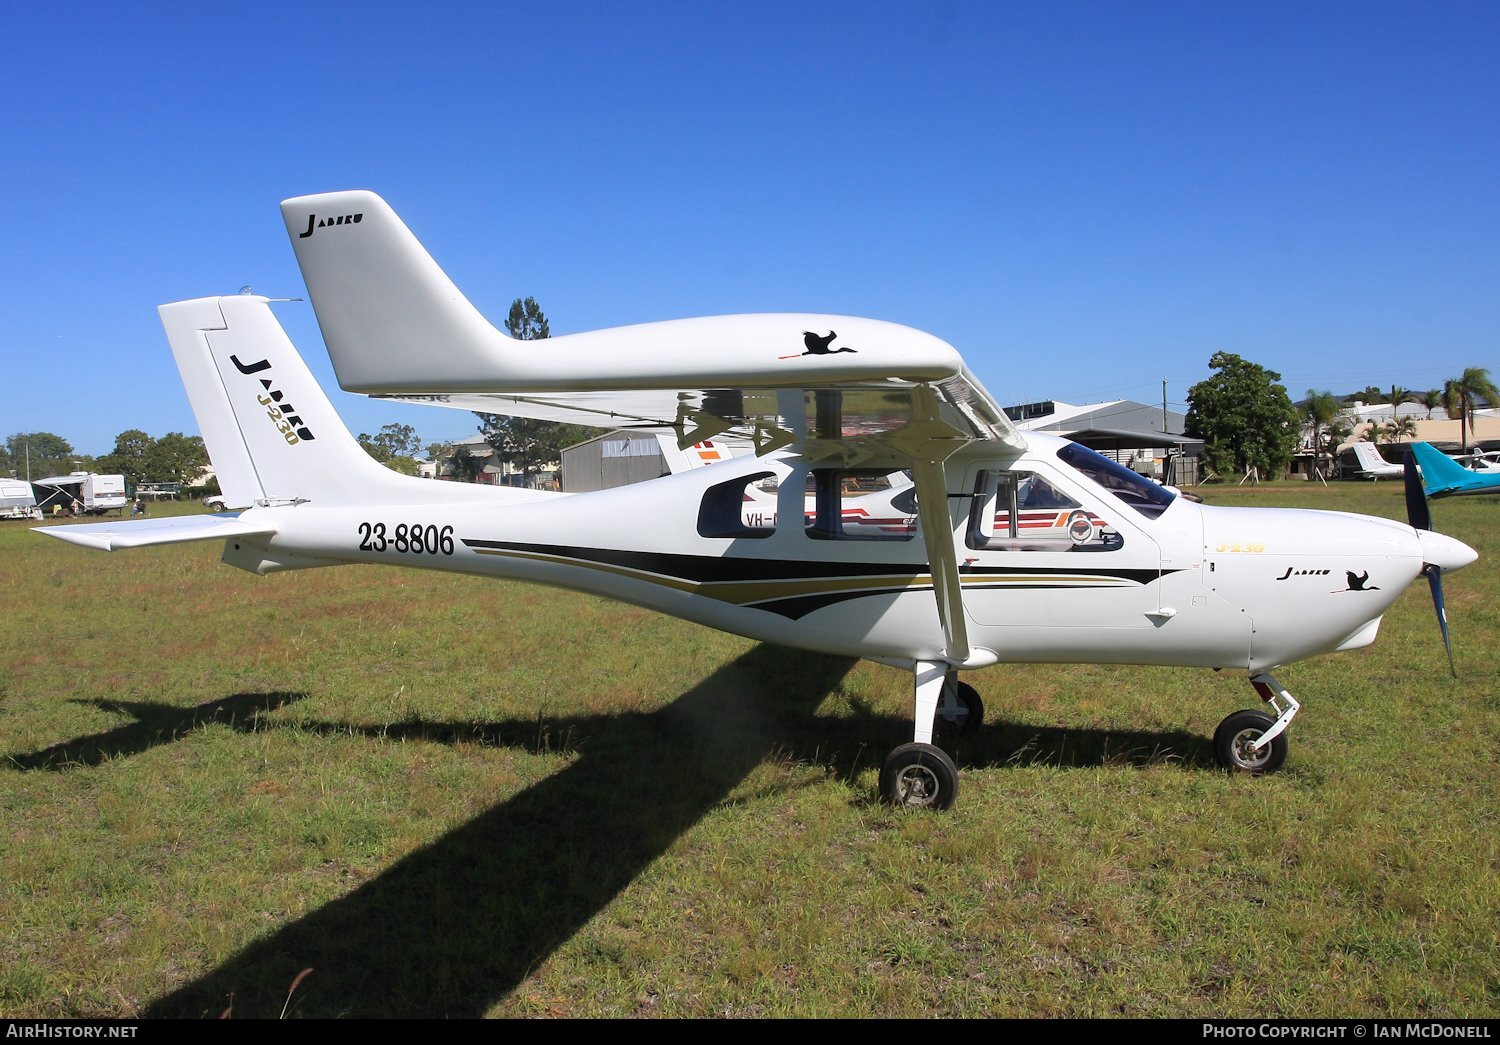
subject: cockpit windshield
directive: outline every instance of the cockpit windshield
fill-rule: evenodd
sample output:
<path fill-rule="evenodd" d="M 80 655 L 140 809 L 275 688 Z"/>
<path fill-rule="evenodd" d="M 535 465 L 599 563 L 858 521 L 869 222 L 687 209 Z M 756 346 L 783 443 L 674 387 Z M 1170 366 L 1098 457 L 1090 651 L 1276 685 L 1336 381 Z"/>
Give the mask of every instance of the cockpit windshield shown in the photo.
<path fill-rule="evenodd" d="M 1175 499 L 1175 494 L 1170 490 L 1110 459 L 1079 444 L 1070 442 L 1058 451 L 1058 457 L 1138 512 L 1153 518 L 1161 514 Z"/>

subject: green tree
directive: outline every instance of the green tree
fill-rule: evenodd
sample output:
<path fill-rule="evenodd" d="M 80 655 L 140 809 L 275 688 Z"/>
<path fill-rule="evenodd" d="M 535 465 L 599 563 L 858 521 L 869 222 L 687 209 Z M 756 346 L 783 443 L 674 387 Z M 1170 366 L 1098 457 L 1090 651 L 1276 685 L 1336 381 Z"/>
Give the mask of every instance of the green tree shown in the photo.
<path fill-rule="evenodd" d="M 1325 449 L 1331 461 L 1338 444 L 1332 438 L 1336 423 L 1344 413 L 1344 404 L 1336 395 L 1326 390 L 1320 391 L 1309 389 L 1302 407 L 1302 417 L 1312 426 L 1312 442 L 1315 460 L 1315 470 L 1321 474 L 1328 475 L 1322 465 Z"/>
<path fill-rule="evenodd" d="M 1461 435 L 1462 453 L 1468 453 L 1468 434 L 1471 430 L 1478 399 L 1492 405 L 1500 401 L 1500 395 L 1486 368 L 1471 367 L 1466 369 L 1460 378 L 1449 380 L 1445 385 L 1445 406 L 1449 406 L 1449 416 L 1453 417 L 1453 407 L 1457 409 L 1461 423 Z"/>
<path fill-rule="evenodd" d="M 372 437 L 361 436 L 361 439 L 370 438 L 372 442 L 386 450 L 392 456 L 415 457 L 421 450 L 421 441 L 413 427 L 405 424 L 392 423 L 384 425 L 376 436 Z"/>
<path fill-rule="evenodd" d="M 356 440 L 370 456 L 383 465 L 402 474 L 417 475 L 416 454 L 421 451 L 421 441 L 411 425 L 392 423 L 383 426 L 375 436 L 362 432 Z"/>
<path fill-rule="evenodd" d="M 170 432 L 154 442 L 148 452 L 146 460 L 146 482 L 176 482 L 183 486 L 190 486 L 209 464 L 209 458 L 201 436 L 187 436 L 179 432 Z"/>
<path fill-rule="evenodd" d="M 546 464 L 558 459 L 563 448 L 592 435 L 592 428 L 505 415 L 476 412 L 480 431 L 501 460 L 519 468 L 525 485 L 530 486 L 532 474 Z M 550 336 L 549 322 L 534 298 L 514 299 L 505 323 L 508 334 L 519 341 L 541 340 Z"/>
<path fill-rule="evenodd" d="M 1187 390 L 1189 408 L 1185 423 L 1186 435 L 1204 440 L 1208 467 L 1222 475 L 1257 469 L 1260 474 L 1274 476 L 1284 470 L 1298 444 L 1300 431 L 1299 417 L 1278 374 L 1231 353 L 1215 352 L 1208 362 L 1214 374 Z"/>
<path fill-rule="evenodd" d="M 1454 379 L 1450 379 L 1445 382 L 1441 391 L 1441 404 L 1448 419 L 1459 419 L 1461 412 L 1461 399 L 1458 389 L 1458 382 Z"/>
<path fill-rule="evenodd" d="M 125 477 L 128 485 L 132 486 L 144 481 L 152 481 L 148 478 L 151 468 L 151 457 L 156 441 L 144 431 L 132 429 L 121 433 L 117 436 L 114 448 L 110 453 L 100 457 L 97 462 L 97 469 L 104 474 L 119 474 Z"/>
<path fill-rule="evenodd" d="M 477 482 L 484 466 L 484 456 L 476 456 L 470 452 L 468 444 L 450 443 L 430 458 L 437 463 L 439 473 L 450 477 L 456 481 L 473 483 Z"/>
<path fill-rule="evenodd" d="M 1409 415 L 1396 415 L 1380 426 L 1380 432 L 1386 442 L 1392 444 L 1413 439 L 1417 433 L 1417 422 Z"/>
<path fill-rule="evenodd" d="M 518 298 L 514 300 L 504 325 L 511 337 L 520 340 L 540 340 L 550 337 L 550 327 L 545 315 L 534 298 L 528 297 L 523 300 Z"/>
<path fill-rule="evenodd" d="M 1443 405 L 1443 396 L 1441 391 L 1435 389 L 1416 393 L 1413 400 L 1423 406 L 1425 410 L 1425 418 L 1430 420 L 1433 410 Z"/>
<path fill-rule="evenodd" d="M 4 457 L 0 464 L 0 474 L 9 475 L 13 472 L 19 478 L 65 475 L 74 470 L 74 461 L 79 461 L 79 467 L 87 470 L 92 464 L 92 460 L 76 453 L 66 439 L 49 432 L 15 433 L 5 440 Z"/>

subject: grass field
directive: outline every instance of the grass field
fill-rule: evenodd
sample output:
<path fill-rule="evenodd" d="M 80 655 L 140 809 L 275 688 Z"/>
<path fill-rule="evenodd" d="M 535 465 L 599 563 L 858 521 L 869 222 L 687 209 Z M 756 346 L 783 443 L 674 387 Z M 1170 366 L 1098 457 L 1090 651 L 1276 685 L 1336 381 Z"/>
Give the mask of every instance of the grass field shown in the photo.
<path fill-rule="evenodd" d="M 1284 772 L 1257 780 L 1216 771 L 1206 740 L 1225 713 L 1259 704 L 1241 673 L 1086 666 L 1001 667 L 968 677 L 985 695 L 990 721 L 952 751 L 964 775 L 958 807 L 943 815 L 890 810 L 874 800 L 880 760 L 910 736 L 910 676 L 890 668 L 764 646 L 591 597 L 412 571 L 352 566 L 259 578 L 218 564 L 218 546 L 190 545 L 103 555 L 47 540 L 18 523 L 0 524 L 4 670 L 0 674 L 0 906 L 0 1016 L 258 1016 L 1500 1016 L 1500 686 L 1500 498 L 1435 503 L 1436 527 L 1476 546 L 1482 559 L 1446 582 L 1460 679 L 1450 679 L 1424 584 L 1413 587 L 1391 611 L 1374 648 L 1298 664 L 1278 674 L 1303 704 Z M 1210 502 L 1324 507 L 1402 517 L 1398 484 L 1204 489 Z"/>

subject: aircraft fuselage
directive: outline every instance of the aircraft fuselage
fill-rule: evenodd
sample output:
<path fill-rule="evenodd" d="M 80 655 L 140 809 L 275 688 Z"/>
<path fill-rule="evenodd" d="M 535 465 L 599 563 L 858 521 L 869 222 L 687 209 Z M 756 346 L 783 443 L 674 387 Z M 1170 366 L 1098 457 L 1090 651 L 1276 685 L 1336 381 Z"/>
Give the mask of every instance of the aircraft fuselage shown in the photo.
<path fill-rule="evenodd" d="M 1010 457 L 964 452 L 946 462 L 951 512 L 971 653 L 959 668 L 1004 662 L 1113 662 L 1262 670 L 1318 653 L 1368 645 L 1384 613 L 1433 555 L 1412 527 L 1386 519 L 1318 511 L 1214 507 L 1179 498 L 1145 513 L 1057 459 L 1058 440 L 1033 436 L 1031 450 Z M 230 541 L 224 560 L 257 572 L 349 561 L 404 565 L 542 583 L 607 596 L 756 639 L 896 663 L 944 659 L 944 635 L 932 612 L 933 586 L 923 539 L 914 531 L 870 537 L 867 530 L 823 527 L 803 498 L 812 481 L 800 458 L 742 458 L 635 486 L 578 495 L 521 496 L 500 487 L 450 504 L 324 508 L 310 503 L 249 509 L 243 519 L 275 512 L 275 536 Z M 1018 474 L 1059 500 L 1058 519 L 1073 519 L 1073 537 L 1003 531 L 1010 513 L 993 490 Z M 750 479 L 780 486 L 776 526 L 756 518 L 714 522 L 714 502 L 739 503 Z M 1018 521 L 1047 513 L 1015 511 Z"/>

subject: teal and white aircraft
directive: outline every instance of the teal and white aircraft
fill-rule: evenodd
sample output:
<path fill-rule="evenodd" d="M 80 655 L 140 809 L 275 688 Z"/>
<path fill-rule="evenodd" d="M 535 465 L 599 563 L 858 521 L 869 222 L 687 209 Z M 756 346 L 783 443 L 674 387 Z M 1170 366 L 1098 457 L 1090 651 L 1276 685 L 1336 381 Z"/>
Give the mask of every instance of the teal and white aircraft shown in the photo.
<path fill-rule="evenodd" d="M 1422 485 L 1427 498 L 1434 499 L 1459 495 L 1500 494 L 1500 469 L 1487 468 L 1474 470 L 1465 467 L 1454 458 L 1444 454 L 1425 442 L 1416 442 L 1409 448 L 1409 455 L 1420 469 Z"/>
<path fill-rule="evenodd" d="M 218 515 L 47 528 L 49 535 L 105 551 L 180 541 L 222 541 L 224 562 L 260 574 L 349 563 L 403 565 L 534 582 L 601 594 L 763 641 L 875 660 L 912 672 L 914 735 L 885 758 L 880 792 L 894 804 L 947 808 L 957 795 L 958 769 L 934 739 L 979 728 L 983 702 L 959 674 L 1004 662 L 1095 662 L 1242 670 L 1269 709 L 1234 712 L 1216 730 L 1213 749 L 1226 768 L 1271 773 L 1287 758 L 1287 727 L 1301 706 L 1271 672 L 1298 659 L 1370 645 L 1386 611 L 1416 577 L 1426 575 L 1440 598 L 1442 575 L 1474 561 L 1472 548 L 1425 527 L 1344 513 L 1204 506 L 1066 439 L 1017 430 L 950 344 L 908 327 L 866 319 L 806 314 L 720 316 L 609 329 L 519 344 L 482 318 L 383 199 L 353 190 L 286 200 L 281 209 L 341 386 L 374 397 L 668 434 L 681 449 L 721 437 L 754 451 L 622 488 L 574 494 L 409 479 L 376 464 L 356 444 L 261 296 L 206 297 L 165 305 L 159 311 L 230 509 Z M 894 474 L 909 473 L 914 495 L 896 523 L 870 526 L 859 510 L 873 488 L 900 493 Z M 774 486 L 778 511 L 747 512 L 746 505 Z"/>

